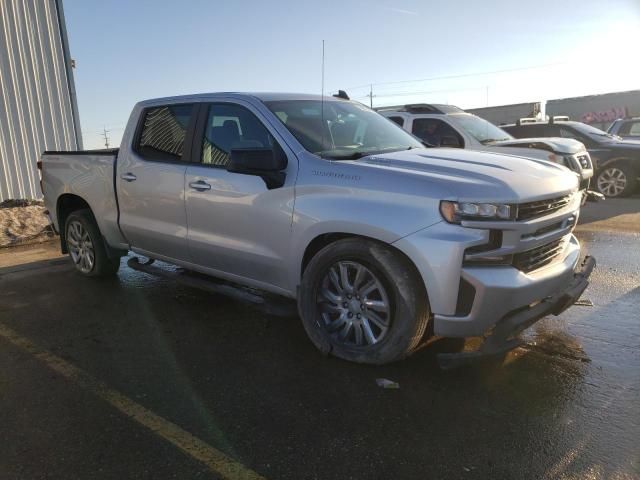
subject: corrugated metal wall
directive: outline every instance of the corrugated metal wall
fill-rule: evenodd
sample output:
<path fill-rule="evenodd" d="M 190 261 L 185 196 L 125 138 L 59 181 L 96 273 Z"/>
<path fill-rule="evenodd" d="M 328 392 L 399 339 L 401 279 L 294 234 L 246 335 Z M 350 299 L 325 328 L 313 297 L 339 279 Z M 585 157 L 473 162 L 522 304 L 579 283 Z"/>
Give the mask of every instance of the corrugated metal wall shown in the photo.
<path fill-rule="evenodd" d="M 533 102 L 529 103 L 524 103 L 500 106 L 471 109 L 466 110 L 467 112 L 472 113 L 496 125 L 514 123 L 519 119 L 525 117 L 535 117 L 540 110 L 540 102 Z"/>
<path fill-rule="evenodd" d="M 75 150 L 81 148 L 81 141 L 75 94 L 63 16 L 61 0 L 0 0 L 0 200 L 15 198 L 41 198 L 36 162 L 44 150 Z"/>

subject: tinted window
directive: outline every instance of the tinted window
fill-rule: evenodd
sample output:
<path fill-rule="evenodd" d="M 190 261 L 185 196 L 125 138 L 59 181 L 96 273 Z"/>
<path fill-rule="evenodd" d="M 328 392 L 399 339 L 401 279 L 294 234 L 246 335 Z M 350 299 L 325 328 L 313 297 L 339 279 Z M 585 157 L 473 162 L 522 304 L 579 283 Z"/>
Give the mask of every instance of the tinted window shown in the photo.
<path fill-rule="evenodd" d="M 563 138 L 567 138 L 574 139 L 581 141 L 584 141 L 584 137 L 578 134 L 578 133 L 571 129 L 566 127 L 559 127 L 559 136 Z"/>
<path fill-rule="evenodd" d="M 230 150 L 235 149 L 260 148 L 274 148 L 275 140 L 257 117 L 247 109 L 241 106 L 232 104 L 214 104 L 210 106 L 203 139 L 201 161 L 204 164 L 227 166 Z"/>
<path fill-rule="evenodd" d="M 402 127 L 404 124 L 404 119 L 401 117 L 396 116 L 392 116 L 390 117 L 386 117 L 388 118 L 395 123 Z"/>
<path fill-rule="evenodd" d="M 182 160 L 185 138 L 188 125 L 191 118 L 192 105 L 174 105 L 150 108 L 145 111 L 142 129 L 139 142 L 136 150 L 145 158 L 159 160 L 177 161 Z"/>
<path fill-rule="evenodd" d="M 438 146 L 443 146 L 459 148 L 463 147 L 464 143 L 460 135 L 447 123 L 441 120 L 429 118 L 418 118 L 413 120 L 412 133 L 431 145 Z"/>
<path fill-rule="evenodd" d="M 622 124 L 617 133 L 618 135 L 623 136 L 630 136 L 628 135 L 636 136 L 640 135 L 640 121 L 636 122 L 626 122 Z"/>

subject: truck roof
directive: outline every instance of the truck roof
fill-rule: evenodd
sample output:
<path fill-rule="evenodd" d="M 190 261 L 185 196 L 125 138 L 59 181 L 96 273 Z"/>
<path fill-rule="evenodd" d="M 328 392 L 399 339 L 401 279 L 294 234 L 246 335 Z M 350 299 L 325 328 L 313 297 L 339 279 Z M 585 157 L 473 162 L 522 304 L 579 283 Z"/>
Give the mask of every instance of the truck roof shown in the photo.
<path fill-rule="evenodd" d="M 180 102 L 203 101 L 217 97 L 231 97 L 240 98 L 244 97 L 251 98 L 256 98 L 264 102 L 287 100 L 321 100 L 323 96 L 318 94 L 300 93 L 259 92 L 212 92 L 208 93 L 202 93 L 176 96 L 147 99 L 138 103 L 143 106 L 150 105 L 156 105 L 160 103 L 175 103 Z M 329 94 L 325 94 L 324 101 L 346 101 L 340 98 L 337 98 Z"/>

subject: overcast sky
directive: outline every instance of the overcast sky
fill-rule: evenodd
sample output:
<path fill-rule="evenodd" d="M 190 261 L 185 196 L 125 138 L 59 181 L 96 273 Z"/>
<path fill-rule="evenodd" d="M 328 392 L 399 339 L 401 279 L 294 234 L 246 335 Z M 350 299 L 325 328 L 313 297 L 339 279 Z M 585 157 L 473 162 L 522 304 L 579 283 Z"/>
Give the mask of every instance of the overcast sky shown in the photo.
<path fill-rule="evenodd" d="M 103 147 L 100 133 L 104 124 L 109 131 L 112 145 L 118 145 L 131 108 L 137 100 L 161 96 L 214 91 L 287 91 L 320 93 L 322 39 L 326 47 L 325 84 L 327 93 L 345 88 L 352 97 L 368 104 L 369 84 L 373 84 L 374 106 L 421 101 L 451 103 L 464 108 L 541 100 L 640 88 L 640 0 L 547 0 L 525 1 L 503 0 L 379 0 L 256 1 L 172 0 L 63 0 L 72 58 L 76 60 L 75 76 L 85 148 Z"/>

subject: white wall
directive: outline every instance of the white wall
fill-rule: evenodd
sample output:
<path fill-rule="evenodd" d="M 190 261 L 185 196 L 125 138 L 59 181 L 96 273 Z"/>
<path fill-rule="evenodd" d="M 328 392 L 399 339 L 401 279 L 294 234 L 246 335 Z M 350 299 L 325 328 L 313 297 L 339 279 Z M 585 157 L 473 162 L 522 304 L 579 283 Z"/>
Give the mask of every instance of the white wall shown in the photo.
<path fill-rule="evenodd" d="M 42 198 L 36 162 L 44 150 L 75 150 L 82 147 L 75 95 L 63 17 L 61 0 L 0 0 L 0 201 L 12 198 Z"/>

